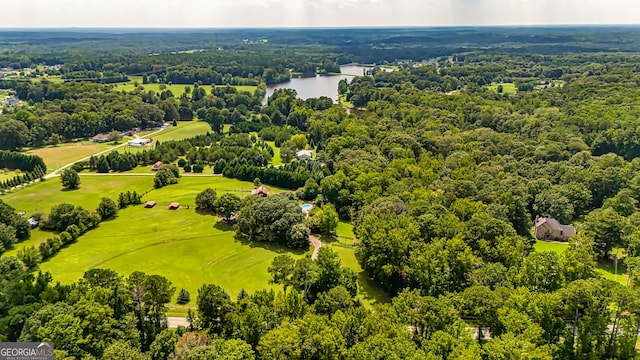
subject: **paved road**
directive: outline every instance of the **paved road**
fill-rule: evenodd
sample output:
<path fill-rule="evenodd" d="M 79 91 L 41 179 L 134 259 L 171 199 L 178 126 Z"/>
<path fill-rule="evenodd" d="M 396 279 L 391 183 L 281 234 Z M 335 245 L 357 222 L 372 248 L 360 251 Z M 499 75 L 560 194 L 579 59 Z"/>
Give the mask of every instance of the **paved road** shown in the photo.
<path fill-rule="evenodd" d="M 168 325 L 169 328 L 176 328 L 179 326 L 188 327 L 189 325 L 189 321 L 188 323 L 187 318 L 177 317 L 167 317 Z"/>
<path fill-rule="evenodd" d="M 315 236 L 314 235 L 310 235 L 309 238 L 309 240 L 311 244 L 314 248 L 311 256 L 311 260 L 316 260 L 318 255 L 319 250 L 322 245 L 321 241 Z"/>
<path fill-rule="evenodd" d="M 102 155 L 102 154 L 110 152 L 118 148 L 128 145 L 126 141 L 123 144 L 117 145 L 106 150 L 101 151 L 81 159 L 74 161 L 63 166 L 44 176 L 44 179 L 48 179 L 59 176 L 59 172 L 71 166 L 77 162 L 81 161 L 85 161 L 89 160 L 93 156 Z M 145 137 L 150 137 L 159 133 L 164 130 L 164 128 L 149 134 L 145 135 Z M 135 138 L 138 138 L 137 134 Z"/>

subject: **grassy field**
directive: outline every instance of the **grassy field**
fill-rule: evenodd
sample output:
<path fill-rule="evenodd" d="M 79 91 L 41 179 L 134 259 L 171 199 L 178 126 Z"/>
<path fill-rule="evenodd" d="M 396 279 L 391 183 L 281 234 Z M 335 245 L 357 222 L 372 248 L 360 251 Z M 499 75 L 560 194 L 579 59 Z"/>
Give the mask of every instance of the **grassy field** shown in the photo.
<path fill-rule="evenodd" d="M 62 189 L 61 180 L 57 178 L 37 183 L 25 189 L 20 189 L 8 194 L 0 196 L 0 199 L 14 207 L 18 211 L 24 211 L 28 214 L 38 211 L 48 212 L 53 205 L 65 202 L 91 209 L 96 208 L 101 198 L 106 197 L 116 199 L 120 192 L 129 190 L 143 193 L 153 188 L 153 178 L 145 176 L 82 176 L 80 188 L 76 190 L 66 191 Z"/>
<path fill-rule="evenodd" d="M 142 200 L 154 200 L 159 204 L 153 209 L 134 206 L 120 211 L 116 219 L 104 222 L 41 266 L 42 270 L 51 272 L 55 280 L 66 284 L 75 281 L 87 270 L 97 267 L 114 269 L 125 276 L 136 270 L 166 276 L 177 288 L 183 287 L 189 291 L 194 299 L 200 286 L 204 283 L 215 283 L 223 287 L 234 297 L 243 288 L 249 291 L 275 287 L 268 283 L 269 277 L 267 269 L 273 258 L 279 254 L 288 253 L 296 257 L 305 255 L 304 251 L 293 252 L 287 249 L 267 244 L 243 242 L 235 239 L 234 232 L 211 215 L 201 214 L 195 211 L 195 196 L 206 187 L 215 188 L 218 193 L 233 192 L 242 197 L 248 196 L 253 187 L 252 183 L 219 177 L 183 177 L 178 184 L 159 189 L 152 189 L 152 176 L 108 176 L 82 176 L 80 189 L 72 191 L 63 191 L 59 179 L 48 180 L 0 197 L 3 201 L 28 214 L 38 211 L 49 212 L 51 205 L 66 202 L 92 209 L 96 207 L 101 197 L 116 198 L 121 191 L 132 190 L 146 194 Z M 338 242 L 328 243 L 339 255 L 344 265 L 356 271 L 361 288 L 360 297 L 366 305 L 389 301 L 388 297 L 369 279 L 358 264 L 352 247 Z M 3 255 L 11 256 L 24 246 L 38 245 L 55 234 L 35 228 L 30 239 L 18 245 Z M 172 304 L 169 315 L 184 316 L 188 307 Z M 341 222 L 338 232 L 342 236 L 352 236 L 351 224 Z M 166 205 L 176 200 L 183 206 L 175 211 L 167 210 Z M 267 187 L 271 194 L 282 191 L 276 188 Z"/>
<path fill-rule="evenodd" d="M 114 90 L 119 91 L 123 90 L 129 92 L 135 89 L 134 81 L 143 87 L 145 91 L 151 90 L 157 93 L 163 92 L 159 89 L 162 84 L 143 84 L 142 76 L 129 76 L 130 82 L 114 84 Z M 177 98 L 184 93 L 185 87 L 189 86 L 193 91 L 193 85 L 183 84 L 172 84 L 174 85 L 165 84 L 166 88 L 165 90 L 170 90 L 176 98 Z M 258 86 L 231 86 L 238 89 L 238 91 L 248 91 L 253 94 Z M 205 90 L 207 94 L 211 94 L 212 88 L 216 86 L 208 85 L 202 85 L 201 87 Z"/>
<path fill-rule="evenodd" d="M 272 163 L 274 166 L 278 166 L 282 165 L 282 160 L 280 154 L 280 148 L 275 146 L 275 142 L 273 141 L 267 141 L 266 143 L 273 149 L 274 153 L 274 155 L 272 159 Z"/>
<path fill-rule="evenodd" d="M 96 153 L 103 151 L 115 146 L 113 143 L 105 143 L 99 144 L 88 141 L 80 141 L 82 142 L 77 142 L 61 144 L 55 147 L 51 146 L 41 148 L 28 151 L 26 153 L 37 155 L 43 158 L 46 165 L 49 170 L 56 169 L 62 166 L 89 156 Z"/>
<path fill-rule="evenodd" d="M 154 142 L 158 140 L 161 142 L 173 140 L 178 140 L 192 137 L 198 135 L 204 134 L 208 132 L 212 132 L 210 125 L 203 121 L 184 121 L 182 122 L 177 122 L 177 127 L 171 126 L 168 127 L 158 134 L 151 137 Z"/>
<path fill-rule="evenodd" d="M 329 245 L 340 257 L 342 265 L 355 271 L 358 276 L 359 292 L 359 296 L 367 307 L 377 304 L 390 302 L 390 299 L 388 295 L 370 279 L 361 267 L 355 256 L 353 248 L 346 248 L 346 247 L 329 243 Z"/>
<path fill-rule="evenodd" d="M 568 244 L 568 243 L 549 242 L 538 240 L 537 240 L 533 247 L 534 250 L 538 252 L 551 251 L 560 254 L 567 248 Z"/>
<path fill-rule="evenodd" d="M 628 279 L 626 266 L 622 263 L 618 263 L 617 267 L 614 261 L 606 259 L 599 259 L 597 263 L 597 267 L 596 271 L 604 277 L 606 278 L 620 283 L 626 285 Z M 557 253 L 560 255 L 568 247 L 568 243 L 554 243 L 537 240 L 534 246 L 534 250 L 539 252 L 546 251 L 552 251 Z"/>
<path fill-rule="evenodd" d="M 498 86 L 501 85 L 503 86 L 503 93 L 505 94 L 516 93 L 517 91 L 516 85 L 513 83 L 501 83 L 497 84 L 493 84 L 489 86 L 489 90 L 497 91 Z"/>
<path fill-rule="evenodd" d="M 4 181 L 5 180 L 10 179 L 21 173 L 20 171 L 16 171 L 4 169 L 5 170 L 0 170 L 0 181 Z"/>

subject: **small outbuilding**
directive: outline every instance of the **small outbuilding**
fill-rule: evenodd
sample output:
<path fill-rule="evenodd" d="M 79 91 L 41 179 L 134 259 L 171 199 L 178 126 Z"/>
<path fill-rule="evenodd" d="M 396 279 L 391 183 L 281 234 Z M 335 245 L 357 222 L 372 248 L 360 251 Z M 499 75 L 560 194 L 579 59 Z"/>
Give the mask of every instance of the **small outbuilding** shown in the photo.
<path fill-rule="evenodd" d="M 560 224 L 558 220 L 552 218 L 542 217 L 536 217 L 535 222 L 535 237 L 540 240 L 546 240 L 567 241 L 571 236 L 575 235 L 575 228 L 571 226 L 565 225 Z"/>
<path fill-rule="evenodd" d="M 256 195 L 264 197 L 266 197 L 268 196 L 268 192 L 266 188 L 263 186 L 261 186 L 251 191 L 251 195 Z"/>
<path fill-rule="evenodd" d="M 181 205 L 177 202 L 172 202 L 168 207 L 169 210 L 177 210 L 180 206 Z"/>
<path fill-rule="evenodd" d="M 142 147 L 146 145 L 151 143 L 151 140 L 149 139 L 145 139 L 139 138 L 137 139 L 129 140 L 128 143 L 129 146 L 134 147 Z"/>
<path fill-rule="evenodd" d="M 27 220 L 29 225 L 32 229 L 37 227 L 38 225 L 39 227 L 39 221 L 36 219 L 32 217 L 31 217 Z"/>
<path fill-rule="evenodd" d="M 153 172 L 154 171 L 158 171 L 163 164 L 161 161 L 156 162 L 152 167 Z"/>
<path fill-rule="evenodd" d="M 308 160 L 312 159 L 313 151 L 311 150 L 305 150 L 303 149 L 296 152 L 296 158 L 299 160 Z"/>
<path fill-rule="evenodd" d="M 151 208 L 155 207 L 157 203 L 155 202 L 157 201 L 155 201 L 149 200 L 151 201 L 147 201 L 144 206 L 146 208 Z"/>

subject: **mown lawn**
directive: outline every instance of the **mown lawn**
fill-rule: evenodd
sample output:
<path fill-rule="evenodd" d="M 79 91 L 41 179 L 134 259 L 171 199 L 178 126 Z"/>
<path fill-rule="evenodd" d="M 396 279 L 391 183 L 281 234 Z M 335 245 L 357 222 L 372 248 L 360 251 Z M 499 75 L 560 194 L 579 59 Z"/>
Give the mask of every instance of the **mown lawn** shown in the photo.
<path fill-rule="evenodd" d="M 358 277 L 359 292 L 358 296 L 363 302 L 365 306 L 370 307 L 377 304 L 390 302 L 390 297 L 372 280 L 367 275 L 358 262 L 355 256 L 354 247 L 350 246 L 346 246 L 340 243 L 334 242 L 327 242 L 325 237 L 324 239 L 323 246 L 329 246 L 339 255 L 342 265 L 355 271 Z"/>
<path fill-rule="evenodd" d="M 55 280 L 65 283 L 76 281 L 88 270 L 94 268 L 107 268 L 115 270 L 126 276 L 135 271 L 142 271 L 149 274 L 159 274 L 168 278 L 178 289 L 183 287 L 190 292 L 195 302 L 199 286 L 206 283 L 214 283 L 221 286 L 234 298 L 242 288 L 251 292 L 270 287 L 267 269 L 274 257 L 282 253 L 290 253 L 288 249 L 263 243 L 255 244 L 237 241 L 228 227 L 216 223 L 216 217 L 198 214 L 193 207 L 189 209 L 183 208 L 173 211 L 167 209 L 165 203 L 161 202 L 154 209 L 146 209 L 141 206 L 131 207 L 120 212 L 118 218 L 101 224 L 99 228 L 81 237 L 78 242 L 64 249 L 49 261 L 41 265 L 42 270 L 51 272 Z"/>
<path fill-rule="evenodd" d="M 212 132 L 210 125 L 203 121 L 183 121 L 177 122 L 177 126 L 170 126 L 155 135 L 151 136 L 152 142 L 158 141 L 163 142 L 173 140 L 179 140 L 192 137 L 198 135 L 205 134 L 208 132 Z"/>
<path fill-rule="evenodd" d="M 551 251 L 560 254 L 567 248 L 568 244 L 568 243 L 547 242 L 545 241 L 537 240 L 534 245 L 533 249 L 538 252 Z"/>
<path fill-rule="evenodd" d="M 274 155 L 271 162 L 273 166 L 278 166 L 282 165 L 282 160 L 280 156 L 280 148 L 275 146 L 275 141 L 267 141 L 266 143 L 273 149 L 274 153 Z"/>
<path fill-rule="evenodd" d="M 8 194 L 0 196 L 0 199 L 12 206 L 18 211 L 24 211 L 28 214 L 38 211 L 49 212 L 52 205 L 65 202 L 91 209 L 96 208 L 102 197 L 109 197 L 116 200 L 119 193 L 128 190 L 143 193 L 153 188 L 153 177 L 147 176 L 81 176 L 81 183 L 79 189 L 73 190 L 63 190 L 60 178 L 55 178 L 40 182 L 23 189 L 18 189 Z"/>
<path fill-rule="evenodd" d="M 495 84 L 489 85 L 489 89 L 497 92 L 498 86 L 502 85 L 504 94 L 516 93 L 517 89 L 515 83 L 498 83 L 500 84 Z"/>

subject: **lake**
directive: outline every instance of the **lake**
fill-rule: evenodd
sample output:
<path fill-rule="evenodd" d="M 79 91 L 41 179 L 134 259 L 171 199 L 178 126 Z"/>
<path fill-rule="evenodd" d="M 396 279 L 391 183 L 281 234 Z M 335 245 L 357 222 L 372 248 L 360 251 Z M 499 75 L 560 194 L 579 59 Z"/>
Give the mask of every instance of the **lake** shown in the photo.
<path fill-rule="evenodd" d="M 324 96 L 331 98 L 334 102 L 338 103 L 338 84 L 341 79 L 349 81 L 356 76 L 363 76 L 365 69 L 371 69 L 371 67 L 367 67 L 350 65 L 340 66 L 341 74 L 337 75 L 317 75 L 314 77 L 304 77 L 292 78 L 289 82 L 270 85 L 268 85 L 266 95 L 263 101 L 266 105 L 267 98 L 273 94 L 276 89 L 281 89 L 288 88 L 296 90 L 299 98 L 305 99 Z M 382 68 L 386 71 L 392 71 L 392 69 Z"/>

